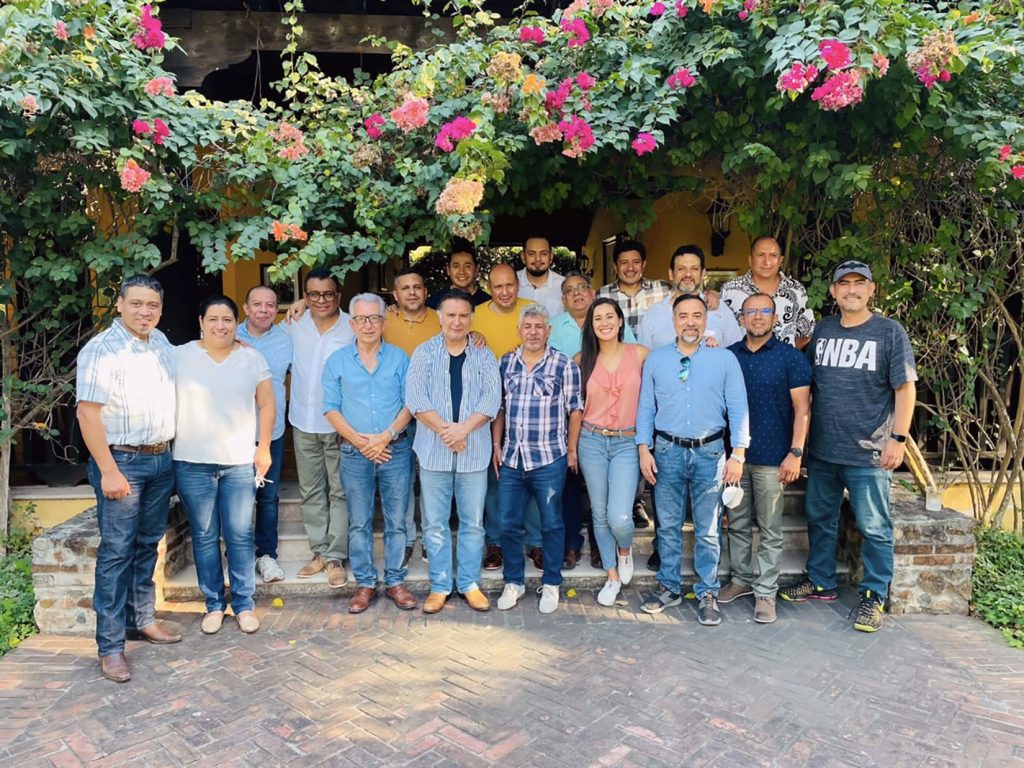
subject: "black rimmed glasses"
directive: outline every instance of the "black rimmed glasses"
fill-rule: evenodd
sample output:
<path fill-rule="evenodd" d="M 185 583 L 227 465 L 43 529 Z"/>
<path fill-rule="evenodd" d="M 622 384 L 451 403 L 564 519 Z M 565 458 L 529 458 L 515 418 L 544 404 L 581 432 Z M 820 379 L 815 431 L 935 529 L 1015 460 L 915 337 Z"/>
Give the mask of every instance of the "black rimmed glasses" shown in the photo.
<path fill-rule="evenodd" d="M 333 301 L 338 295 L 338 293 L 334 291 L 325 291 L 321 292 L 317 291 L 310 291 L 305 294 L 310 301 L 315 303 L 321 301 Z"/>
<path fill-rule="evenodd" d="M 678 375 L 679 382 L 685 383 L 689 379 L 691 364 L 691 358 L 685 356 L 680 358 L 681 369 Z"/>

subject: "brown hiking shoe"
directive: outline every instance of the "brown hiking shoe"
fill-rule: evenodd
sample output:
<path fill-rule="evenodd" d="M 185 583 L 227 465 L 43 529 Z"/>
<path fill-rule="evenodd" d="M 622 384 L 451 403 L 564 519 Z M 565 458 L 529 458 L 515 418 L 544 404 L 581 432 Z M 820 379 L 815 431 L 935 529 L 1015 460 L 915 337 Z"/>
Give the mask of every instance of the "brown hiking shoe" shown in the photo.
<path fill-rule="evenodd" d="M 346 568 L 341 561 L 331 560 L 326 563 L 325 568 L 327 574 L 329 587 L 337 589 L 342 587 L 348 582 L 348 576 Z"/>
<path fill-rule="evenodd" d="M 752 595 L 753 591 L 750 586 L 734 580 L 719 590 L 717 599 L 720 604 L 726 604 L 731 602 L 740 597 Z"/>
<path fill-rule="evenodd" d="M 309 578 L 315 576 L 320 573 L 325 569 L 325 564 L 320 553 L 315 553 L 309 563 L 302 567 L 297 573 L 297 578 Z"/>
<path fill-rule="evenodd" d="M 755 622 L 766 624 L 775 622 L 777 618 L 776 605 L 776 601 L 774 597 L 760 596 L 756 598 L 753 616 Z"/>

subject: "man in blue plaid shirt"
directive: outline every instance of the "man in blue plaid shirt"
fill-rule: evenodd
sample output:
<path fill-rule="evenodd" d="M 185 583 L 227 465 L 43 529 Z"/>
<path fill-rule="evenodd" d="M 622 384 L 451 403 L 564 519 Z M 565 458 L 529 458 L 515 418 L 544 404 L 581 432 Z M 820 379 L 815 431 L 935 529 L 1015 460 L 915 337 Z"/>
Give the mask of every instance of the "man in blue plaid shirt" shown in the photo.
<path fill-rule="evenodd" d="M 542 305 L 532 304 L 522 310 L 519 321 L 521 345 L 501 358 L 500 373 L 503 389 L 502 407 L 492 425 L 494 448 L 493 464 L 499 479 L 499 512 L 501 517 L 505 588 L 497 604 L 502 611 L 512 608 L 525 593 L 525 563 L 522 532 L 528 496 L 532 495 L 540 511 L 544 550 L 555 555 L 545 557 L 539 610 L 543 613 L 553 613 L 558 607 L 564 537 L 561 497 L 567 471 L 579 472 L 576 454 L 567 447 L 576 440 L 567 440 L 570 434 L 578 436 L 582 424 L 581 376 L 578 366 L 562 353 L 547 346 L 551 328 L 549 315 Z"/>

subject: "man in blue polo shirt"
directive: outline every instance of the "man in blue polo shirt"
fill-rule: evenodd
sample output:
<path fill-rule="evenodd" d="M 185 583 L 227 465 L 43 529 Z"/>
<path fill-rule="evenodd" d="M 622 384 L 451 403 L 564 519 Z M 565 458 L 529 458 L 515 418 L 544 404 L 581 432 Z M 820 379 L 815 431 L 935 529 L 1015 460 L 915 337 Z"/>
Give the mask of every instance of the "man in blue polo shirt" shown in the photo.
<path fill-rule="evenodd" d="M 742 301 L 740 320 L 746 331 L 745 339 L 728 347 L 736 356 L 743 372 L 750 412 L 751 447 L 747 451 L 740 485 L 743 491 L 742 502 L 729 512 L 728 540 L 732 581 L 719 591 L 718 602 L 727 603 L 750 594 L 755 595 L 754 621 L 760 623 L 773 623 L 776 618 L 776 598 L 783 547 L 782 515 L 784 485 L 798 479 L 809 422 L 812 370 L 804 355 L 788 344 L 777 339 L 773 333 L 776 317 L 774 301 L 770 295 L 755 292 Z M 756 555 L 759 575 L 755 576 L 752 534 L 755 517 L 760 531 L 760 542 Z"/>

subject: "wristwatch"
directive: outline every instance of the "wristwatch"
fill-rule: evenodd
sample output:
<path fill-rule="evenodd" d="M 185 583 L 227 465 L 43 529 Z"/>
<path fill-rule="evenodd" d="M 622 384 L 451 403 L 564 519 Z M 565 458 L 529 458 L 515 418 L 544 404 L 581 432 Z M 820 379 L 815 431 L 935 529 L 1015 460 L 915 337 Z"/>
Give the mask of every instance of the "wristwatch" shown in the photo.
<path fill-rule="evenodd" d="M 400 433 L 399 433 L 392 428 L 390 426 L 388 429 L 392 437 L 392 441 L 398 439 Z"/>
<path fill-rule="evenodd" d="M 798 447 L 791 447 L 789 451 L 790 454 L 797 458 L 801 458 L 804 453 L 802 449 Z"/>
<path fill-rule="evenodd" d="M 907 439 L 907 435 L 900 435 L 894 433 L 890 434 L 890 439 L 891 439 L 899 443 L 906 443 Z"/>
<path fill-rule="evenodd" d="M 741 464 L 741 465 L 745 463 L 745 457 L 733 453 L 729 458 Z"/>

